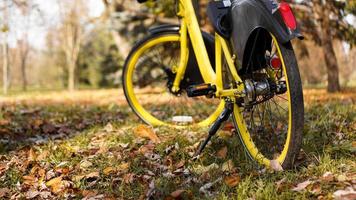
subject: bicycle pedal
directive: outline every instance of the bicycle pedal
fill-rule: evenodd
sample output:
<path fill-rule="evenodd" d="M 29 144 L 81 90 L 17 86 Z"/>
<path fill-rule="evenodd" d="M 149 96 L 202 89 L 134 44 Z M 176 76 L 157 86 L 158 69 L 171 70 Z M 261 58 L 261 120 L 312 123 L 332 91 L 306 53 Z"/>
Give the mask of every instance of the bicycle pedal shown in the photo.
<path fill-rule="evenodd" d="M 202 96 L 213 95 L 216 91 L 216 87 L 215 85 L 207 84 L 201 84 L 197 85 L 194 85 L 190 86 L 186 89 L 188 97 L 195 97 Z"/>

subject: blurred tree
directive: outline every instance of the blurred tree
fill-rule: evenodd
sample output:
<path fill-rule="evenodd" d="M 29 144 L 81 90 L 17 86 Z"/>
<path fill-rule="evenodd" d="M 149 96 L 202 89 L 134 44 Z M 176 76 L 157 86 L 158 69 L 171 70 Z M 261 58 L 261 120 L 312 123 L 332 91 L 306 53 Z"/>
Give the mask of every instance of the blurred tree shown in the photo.
<path fill-rule="evenodd" d="M 8 12 L 9 6 L 9 2 L 8 0 L 4 0 L 3 2 L 3 6 L 2 10 L 3 14 L 1 31 L 2 33 L 2 57 L 3 63 L 2 67 L 3 71 L 3 93 L 6 94 L 8 93 L 9 83 L 9 52 L 8 41 L 9 23 Z"/>
<path fill-rule="evenodd" d="M 85 2 L 81 0 L 77 0 L 73 1 L 69 0 L 64 1 L 58 1 L 59 6 L 62 20 L 59 32 L 61 38 L 63 51 L 64 51 L 66 59 L 66 63 L 68 70 L 68 90 L 71 91 L 75 90 L 75 84 L 76 76 L 75 78 L 76 71 L 77 61 L 81 46 L 84 36 L 85 26 L 88 22 L 88 9 Z"/>
<path fill-rule="evenodd" d="M 101 87 L 111 87 L 115 86 L 116 73 L 119 67 L 118 67 L 121 60 L 119 57 L 118 50 L 112 38 L 112 35 L 106 29 L 100 26 L 93 30 L 90 34 L 87 41 L 83 45 L 82 50 L 79 55 L 78 64 L 79 80 L 81 84 L 89 85 L 96 88 Z"/>
<path fill-rule="evenodd" d="M 327 88 L 329 92 L 335 92 L 340 91 L 339 68 L 333 44 L 333 39 L 337 39 L 348 42 L 351 44 L 356 44 L 356 34 L 355 27 L 347 22 L 346 17 L 349 14 L 356 15 L 355 3 L 356 4 L 354 0 L 350 1 L 328 0 L 306 0 L 302 1 L 296 0 L 289 0 L 297 11 L 296 13 L 301 23 L 301 26 L 304 32 L 312 38 L 315 43 L 323 48 L 324 59 L 327 67 L 327 76 L 328 84 Z M 307 52 L 307 47 L 303 49 Z"/>

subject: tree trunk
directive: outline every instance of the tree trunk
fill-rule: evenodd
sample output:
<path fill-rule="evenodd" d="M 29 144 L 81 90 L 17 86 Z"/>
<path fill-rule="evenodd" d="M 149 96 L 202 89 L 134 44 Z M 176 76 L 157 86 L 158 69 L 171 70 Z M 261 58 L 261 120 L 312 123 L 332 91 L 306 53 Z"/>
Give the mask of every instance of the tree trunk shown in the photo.
<path fill-rule="evenodd" d="M 9 73 L 8 72 L 8 67 L 9 63 L 8 56 L 8 50 L 7 41 L 5 40 L 2 46 L 4 48 L 2 49 L 3 55 L 3 93 L 6 95 L 8 92 L 9 81 L 8 78 Z"/>
<path fill-rule="evenodd" d="M 337 92 L 341 90 L 339 82 L 339 72 L 337 60 L 335 52 L 333 46 L 332 40 L 329 34 L 325 40 L 324 38 L 322 42 L 323 54 L 324 52 L 324 57 L 327 69 L 328 82 L 327 91 L 333 93 L 333 92 Z"/>
<path fill-rule="evenodd" d="M 75 61 L 71 60 L 68 63 L 68 89 L 71 93 L 72 92 L 75 90 L 75 65 L 76 65 Z"/>
<path fill-rule="evenodd" d="M 26 59 L 28 58 L 23 58 L 21 62 L 21 66 L 22 82 L 22 90 L 25 91 L 27 90 L 27 86 L 28 82 L 27 83 L 26 68 Z"/>
<path fill-rule="evenodd" d="M 121 58 L 126 58 L 128 55 L 130 51 L 131 47 L 130 43 L 119 34 L 118 31 L 114 30 L 112 30 L 111 33 L 113 37 L 115 43 L 119 51 L 119 54 L 123 57 Z"/>
<path fill-rule="evenodd" d="M 338 64 L 335 52 L 333 45 L 332 32 L 330 28 L 330 11 L 328 6 L 324 6 L 322 1 L 314 0 L 313 3 L 313 10 L 315 18 L 319 20 L 320 26 L 318 31 L 320 36 L 321 44 L 322 49 L 323 47 L 323 52 L 326 65 L 327 69 L 328 81 L 327 91 L 332 93 L 337 92 L 341 90 L 339 80 L 339 73 Z"/>

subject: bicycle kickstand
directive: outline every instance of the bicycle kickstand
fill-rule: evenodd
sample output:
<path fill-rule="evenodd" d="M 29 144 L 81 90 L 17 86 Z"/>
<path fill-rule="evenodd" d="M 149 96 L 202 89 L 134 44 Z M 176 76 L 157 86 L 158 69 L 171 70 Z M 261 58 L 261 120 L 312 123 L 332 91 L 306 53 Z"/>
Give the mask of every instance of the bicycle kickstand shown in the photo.
<path fill-rule="evenodd" d="M 229 102 L 225 105 L 225 107 L 224 109 L 218 118 L 213 124 L 210 128 L 208 134 L 207 138 L 203 141 L 196 152 L 193 157 L 193 161 L 194 160 L 198 159 L 200 155 L 208 143 L 211 139 L 217 132 L 220 128 L 223 123 L 228 120 L 230 116 L 233 111 L 233 103 Z"/>

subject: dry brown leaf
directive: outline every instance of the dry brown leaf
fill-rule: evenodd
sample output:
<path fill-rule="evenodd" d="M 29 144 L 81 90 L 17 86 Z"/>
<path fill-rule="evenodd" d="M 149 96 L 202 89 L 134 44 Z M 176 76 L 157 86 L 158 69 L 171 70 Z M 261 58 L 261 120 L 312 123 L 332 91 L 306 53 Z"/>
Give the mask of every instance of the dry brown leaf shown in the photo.
<path fill-rule="evenodd" d="M 54 171 L 57 173 L 66 175 L 67 174 L 71 171 L 70 170 L 68 167 L 63 167 L 65 168 L 58 168 Z"/>
<path fill-rule="evenodd" d="M 349 187 L 344 190 L 337 190 L 337 191 L 333 193 L 333 198 L 334 196 L 335 200 L 355 200 L 356 198 L 356 192 L 353 188 Z"/>
<path fill-rule="evenodd" d="M 283 167 L 281 165 L 278 160 L 271 160 L 270 163 L 270 168 L 275 171 L 283 171 Z"/>
<path fill-rule="evenodd" d="M 178 198 L 186 191 L 184 190 L 177 190 L 175 191 L 170 194 L 173 198 Z"/>
<path fill-rule="evenodd" d="M 84 177 L 89 178 L 96 178 L 100 177 L 100 176 L 99 172 L 92 172 L 88 174 Z"/>
<path fill-rule="evenodd" d="M 235 129 L 234 124 L 230 122 L 226 123 L 225 122 L 224 128 L 223 126 L 222 130 L 231 132 L 231 131 Z"/>
<path fill-rule="evenodd" d="M 288 179 L 285 177 L 280 180 L 276 182 L 276 186 L 278 190 L 282 185 L 284 183 L 286 183 L 284 182 Z"/>
<path fill-rule="evenodd" d="M 224 180 L 225 184 L 229 186 L 230 187 L 234 187 L 238 185 L 241 179 L 239 175 L 237 174 L 233 174 L 235 175 L 228 176 L 224 178 Z"/>
<path fill-rule="evenodd" d="M 98 193 L 98 191 L 88 190 L 83 190 L 82 193 L 83 196 L 87 198 L 90 198 L 96 196 Z"/>
<path fill-rule="evenodd" d="M 292 191 L 301 191 L 303 190 L 311 184 L 313 184 L 313 181 L 308 180 L 306 181 L 305 181 L 301 183 L 299 183 L 296 187 L 292 188 Z"/>
<path fill-rule="evenodd" d="M 50 153 L 50 152 L 46 150 L 44 151 L 40 154 L 37 156 L 37 160 L 40 161 L 42 161 L 47 158 Z"/>
<path fill-rule="evenodd" d="M 31 190 L 25 193 L 26 200 L 27 199 L 33 199 L 39 195 L 41 193 L 39 191 L 35 190 Z"/>
<path fill-rule="evenodd" d="M 10 124 L 10 121 L 5 119 L 0 119 L 0 126 L 6 126 Z"/>
<path fill-rule="evenodd" d="M 27 176 L 23 176 L 23 183 L 27 185 L 32 185 L 36 183 L 37 181 L 37 180 L 34 176 L 26 175 Z"/>
<path fill-rule="evenodd" d="M 227 155 L 228 148 L 226 146 L 222 148 L 217 152 L 217 157 L 223 159 L 225 159 Z"/>
<path fill-rule="evenodd" d="M 32 148 L 29 150 L 28 157 L 28 161 L 36 161 L 37 157 L 37 155 L 33 149 Z"/>
<path fill-rule="evenodd" d="M 131 173 L 127 173 L 129 174 L 125 174 L 123 178 L 124 183 L 129 184 L 133 182 L 135 177 L 135 174 Z"/>
<path fill-rule="evenodd" d="M 137 137 L 147 138 L 154 142 L 155 143 L 160 143 L 160 140 L 156 134 L 153 130 L 153 129 L 147 126 L 143 125 L 140 125 L 134 129 L 134 133 L 136 136 Z"/>
<path fill-rule="evenodd" d="M 8 193 L 10 193 L 10 189 L 6 188 L 0 188 L 0 198 L 2 198 L 6 196 L 7 196 Z"/>
<path fill-rule="evenodd" d="M 321 180 L 326 182 L 330 182 L 334 180 L 334 175 L 330 172 L 326 172 L 326 174 L 325 172 L 321 178 Z"/>
<path fill-rule="evenodd" d="M 179 162 L 175 164 L 175 168 L 178 169 L 184 167 L 185 163 L 185 160 L 183 160 L 179 161 Z"/>
<path fill-rule="evenodd" d="M 235 168 L 232 160 L 231 159 L 227 161 L 222 165 L 222 171 L 226 172 L 230 172 L 234 170 L 234 168 Z"/>

